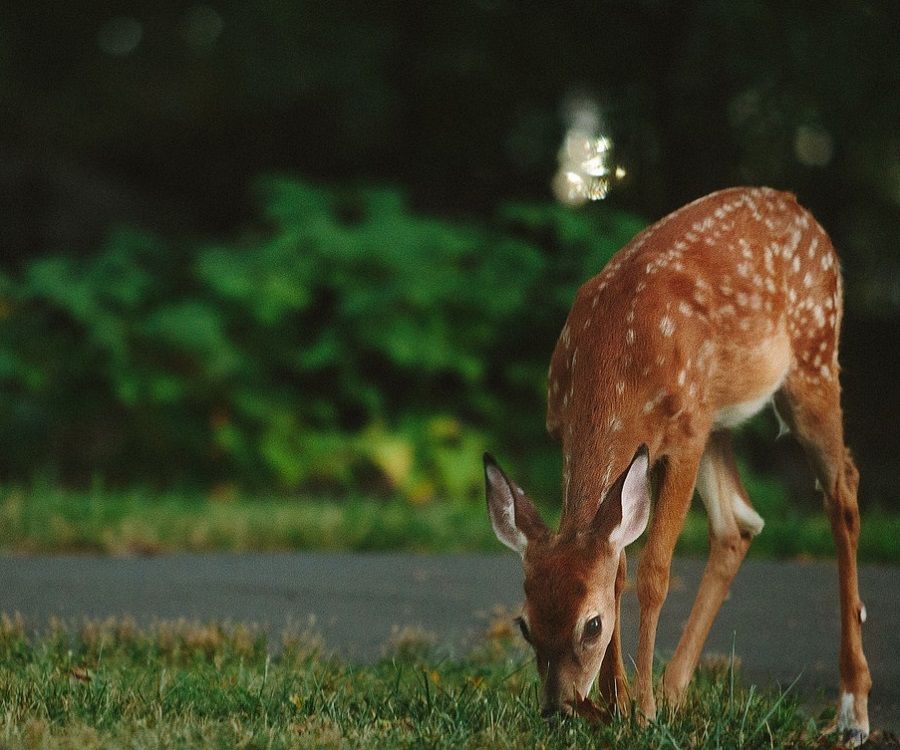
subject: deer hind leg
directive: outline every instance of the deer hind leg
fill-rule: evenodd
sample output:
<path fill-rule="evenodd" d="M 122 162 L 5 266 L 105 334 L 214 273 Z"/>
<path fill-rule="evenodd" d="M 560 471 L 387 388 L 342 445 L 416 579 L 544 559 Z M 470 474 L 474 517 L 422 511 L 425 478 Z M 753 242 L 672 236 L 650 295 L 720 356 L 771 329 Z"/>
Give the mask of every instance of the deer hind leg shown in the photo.
<path fill-rule="evenodd" d="M 635 697 L 642 720 L 653 719 L 657 713 L 653 689 L 653 660 L 659 615 L 668 592 L 671 562 L 675 544 L 682 528 L 692 495 L 701 455 L 703 451 L 701 442 L 698 446 L 685 446 L 679 455 L 667 457 L 661 486 L 638 567 L 637 592 L 640 609 L 640 616 L 635 683 Z"/>
<path fill-rule="evenodd" d="M 664 694 L 669 705 L 677 706 L 694 672 L 713 621 L 726 596 L 732 581 L 749 547 L 752 537 L 762 529 L 763 522 L 753 509 L 739 476 L 732 449 L 730 434 L 726 430 L 711 434 L 700 463 L 697 480 L 697 490 L 707 509 L 709 528 L 710 550 L 709 557 L 692 610 L 676 650 L 666 669 L 663 682 Z"/>
<path fill-rule="evenodd" d="M 598 675 L 598 685 L 603 707 L 612 716 L 613 712 L 617 711 L 623 714 L 627 712 L 628 706 L 628 690 L 623 661 L 621 643 L 621 619 L 620 615 L 621 595 L 625 588 L 627 571 L 625 550 L 622 550 L 620 557 L 615 586 L 616 613 L 613 634 Z"/>
<path fill-rule="evenodd" d="M 862 625 L 867 614 L 859 596 L 857 569 L 857 548 L 860 522 L 857 503 L 858 473 L 849 451 L 844 445 L 839 386 L 836 375 L 826 378 L 813 378 L 798 372 L 789 377 L 775 401 L 779 411 L 805 450 L 824 494 L 824 501 L 836 547 L 840 589 L 841 635 L 839 664 L 841 694 L 835 728 L 843 733 L 852 747 L 864 743 L 869 733 L 867 701 L 872 682 L 862 645 Z"/>

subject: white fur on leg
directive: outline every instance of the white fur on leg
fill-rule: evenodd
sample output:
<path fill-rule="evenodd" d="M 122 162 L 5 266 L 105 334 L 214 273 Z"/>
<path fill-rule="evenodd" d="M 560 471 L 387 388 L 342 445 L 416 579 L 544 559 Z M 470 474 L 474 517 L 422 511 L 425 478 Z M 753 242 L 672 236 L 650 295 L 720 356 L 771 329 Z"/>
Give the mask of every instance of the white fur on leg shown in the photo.
<path fill-rule="evenodd" d="M 856 714 L 856 698 L 852 693 L 844 692 L 841 697 L 837 720 L 837 731 L 844 735 L 847 747 L 857 747 L 861 745 L 868 739 L 869 731 L 869 726 L 867 712 L 864 721 L 860 722 Z"/>

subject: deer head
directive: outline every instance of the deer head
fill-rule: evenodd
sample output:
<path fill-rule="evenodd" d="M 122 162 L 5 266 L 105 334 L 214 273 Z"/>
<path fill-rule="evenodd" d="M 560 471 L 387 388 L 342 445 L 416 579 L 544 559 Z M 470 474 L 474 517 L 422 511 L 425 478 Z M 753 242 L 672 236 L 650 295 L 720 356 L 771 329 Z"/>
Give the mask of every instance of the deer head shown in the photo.
<path fill-rule="evenodd" d="M 612 636 L 616 615 L 616 579 L 621 551 L 642 533 L 648 523 L 650 504 L 647 448 L 643 447 L 637 451 L 628 468 L 605 494 L 591 525 L 570 534 L 557 534 L 548 529 L 534 505 L 522 489 L 507 477 L 490 455 L 484 455 L 488 512 L 498 540 L 523 556 L 525 603 L 518 623 L 524 637 L 534 649 L 541 683 L 541 711 L 546 717 L 561 711 L 570 713 L 572 703 L 588 695 L 598 674 Z"/>

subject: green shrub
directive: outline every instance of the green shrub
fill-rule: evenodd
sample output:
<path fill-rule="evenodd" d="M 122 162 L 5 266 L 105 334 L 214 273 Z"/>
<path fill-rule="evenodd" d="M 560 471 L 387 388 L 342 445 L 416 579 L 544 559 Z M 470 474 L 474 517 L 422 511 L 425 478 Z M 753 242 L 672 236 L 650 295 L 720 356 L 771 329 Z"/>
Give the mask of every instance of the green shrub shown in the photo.
<path fill-rule="evenodd" d="M 18 279 L 0 279 L 0 385 L 2 468 L 6 476 L 26 478 L 38 470 L 58 471 L 65 480 L 83 482 L 98 474 L 111 481 L 148 481 L 161 486 L 197 481 L 345 491 L 353 487 L 398 492 L 417 502 L 440 496 L 467 498 L 481 494 L 480 455 L 488 446 L 510 460 L 539 491 L 550 491 L 559 476 L 555 448 L 543 433 L 544 379 L 549 356 L 578 284 L 594 273 L 642 226 L 636 219 L 601 206 L 578 214 L 554 205 L 509 205 L 489 225 L 416 215 L 395 188 L 331 190 L 287 179 L 269 179 L 260 185 L 261 220 L 255 230 L 236 242 L 184 247 L 137 231 L 115 231 L 97 253 L 81 258 L 49 257 L 32 262 Z"/>

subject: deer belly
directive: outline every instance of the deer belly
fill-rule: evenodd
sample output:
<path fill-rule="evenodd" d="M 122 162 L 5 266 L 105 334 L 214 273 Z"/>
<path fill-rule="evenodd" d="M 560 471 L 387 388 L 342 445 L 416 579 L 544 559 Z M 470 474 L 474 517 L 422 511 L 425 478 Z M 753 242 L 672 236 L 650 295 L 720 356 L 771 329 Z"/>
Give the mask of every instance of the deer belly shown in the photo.
<path fill-rule="evenodd" d="M 730 352 L 728 358 L 722 362 L 723 371 L 731 374 L 721 388 L 716 399 L 718 406 L 714 416 L 714 428 L 732 428 L 742 423 L 762 410 L 771 400 L 776 391 L 781 387 L 791 366 L 791 348 L 786 334 L 782 331 L 774 336 L 762 340 L 754 347 L 738 348 Z"/>
<path fill-rule="evenodd" d="M 771 400 L 776 388 L 772 391 L 754 399 L 724 407 L 716 412 L 714 420 L 714 428 L 732 428 L 744 422 L 762 410 Z"/>

